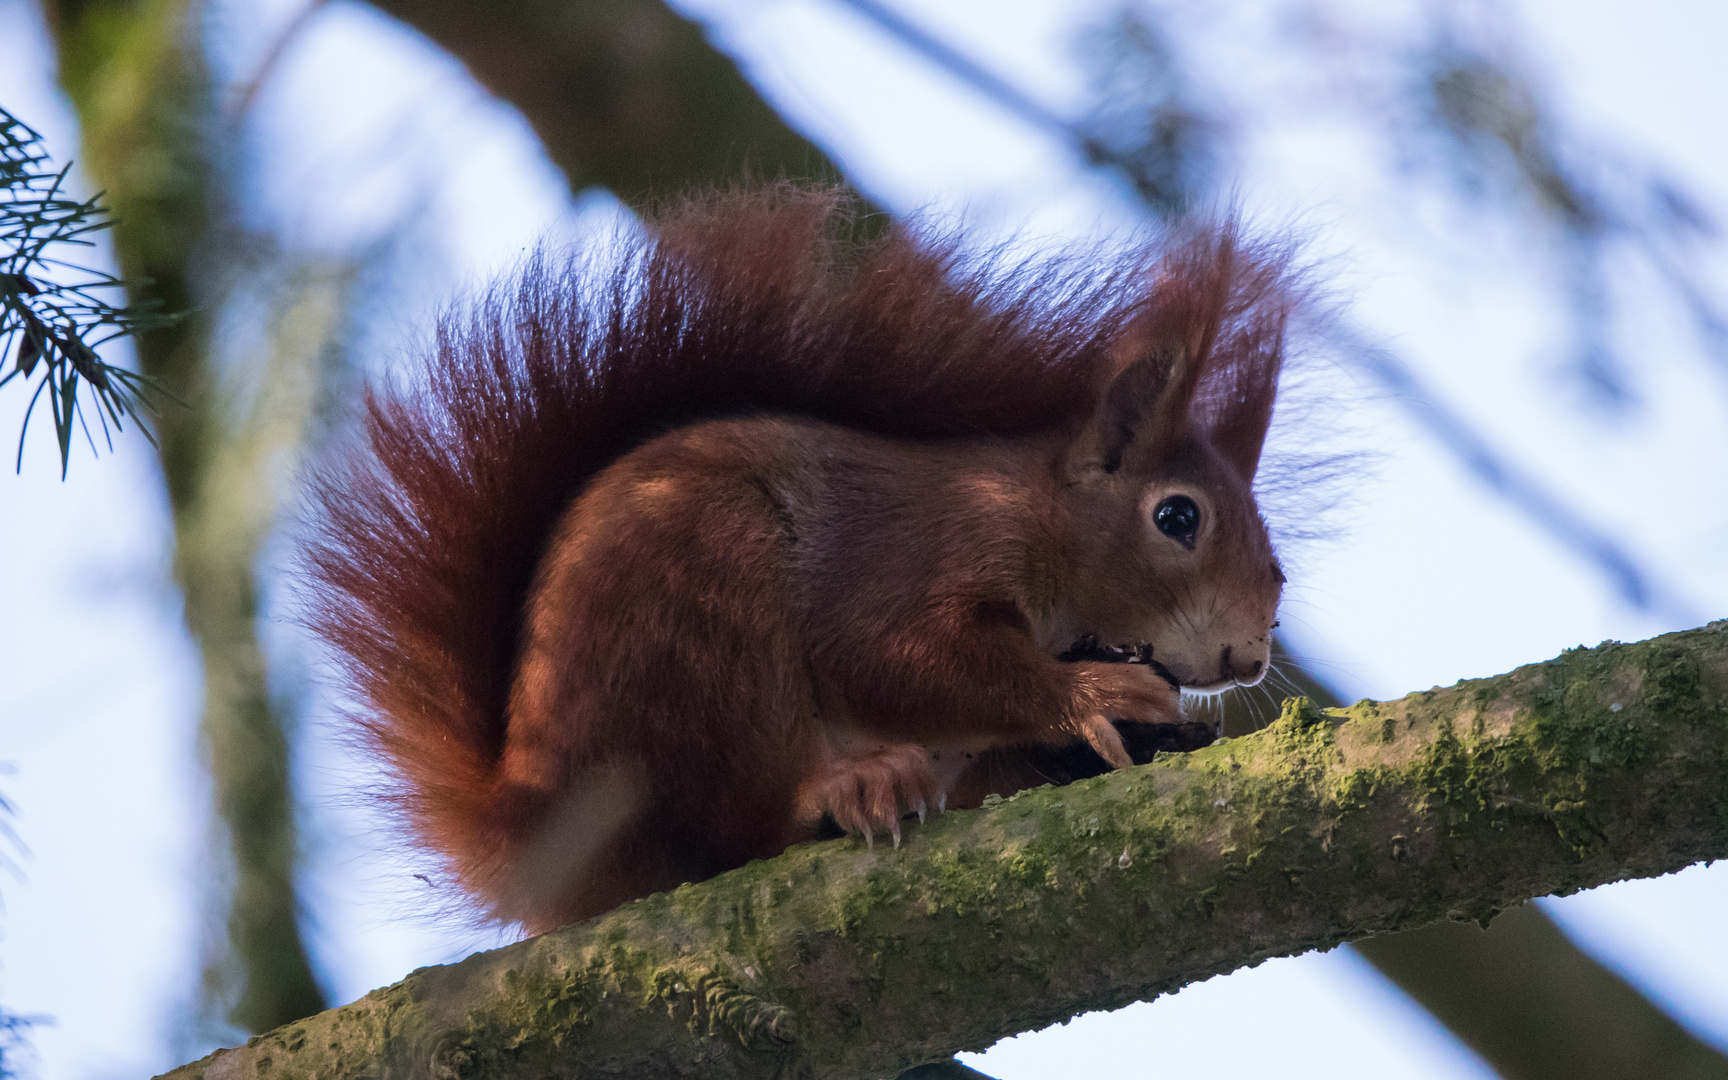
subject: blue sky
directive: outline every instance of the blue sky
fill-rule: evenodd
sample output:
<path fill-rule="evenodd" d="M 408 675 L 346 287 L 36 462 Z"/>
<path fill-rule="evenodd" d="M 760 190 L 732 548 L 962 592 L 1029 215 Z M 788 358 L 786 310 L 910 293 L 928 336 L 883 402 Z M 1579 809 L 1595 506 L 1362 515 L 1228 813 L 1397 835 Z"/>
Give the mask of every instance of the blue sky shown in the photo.
<path fill-rule="evenodd" d="M 1266 221 L 1301 220 L 1314 231 L 1360 324 L 1394 344 L 1438 394 L 1635 552 L 1686 609 L 1651 615 L 1626 608 L 1606 581 L 1473 482 L 1376 388 L 1342 370 L 1308 424 L 1375 452 L 1374 468 L 1349 487 L 1336 540 L 1299 547 L 1284 622 L 1297 646 L 1354 695 L 1391 696 L 1546 658 L 1573 644 L 1644 637 L 1728 612 L 1728 392 L 1654 293 L 1639 294 L 1625 338 L 1645 392 L 1643 406 L 1617 421 L 1591 414 L 1556 373 L 1558 312 L 1528 272 L 1530 238 L 1401 189 L 1361 134 L 1326 116 L 1290 114 L 1244 136 L 1235 189 L 1248 211 Z M 40 1074 L 52 1080 L 152 1074 L 206 1049 L 179 1030 L 196 996 L 199 948 L 221 925 L 205 905 L 205 878 L 223 872 L 194 740 L 199 672 L 169 585 L 166 501 L 147 445 L 132 437 L 99 461 L 80 456 L 62 485 L 43 427 L 32 434 L 23 475 L 0 481 L 0 756 L 25 842 L 24 881 L 0 879 L 0 1001 L 57 1020 L 37 1034 Z M 605 197 L 572 198 L 522 122 L 423 41 L 357 4 L 331 3 L 293 44 L 259 97 L 250 128 L 259 150 L 258 211 L 293 248 L 341 256 L 416 206 L 414 266 L 372 327 L 382 367 L 439 304 L 499 270 L 544 234 L 575 241 L 617 212 Z M 1107 180 L 825 0 L 689 0 L 686 5 L 796 125 L 830 149 L 855 179 L 891 207 L 965 214 L 980 231 L 1060 240 L 1122 230 L 1133 212 Z M 1351 954 L 1340 952 L 1266 963 L 1157 1001 L 1012 1040 L 978 1064 L 1003 1079 L 1174 1074 L 1462 1078 L 1486 1073 Z M 1728 9 L 1716 4 L 1523 3 L 1532 59 L 1580 126 L 1679 175 L 1719 217 L 1728 218 Z M 298 761 L 309 829 L 307 931 L 335 1001 L 497 940 L 495 935 L 426 917 L 421 887 L 380 821 L 350 799 L 360 773 L 315 705 L 302 728 Z M 1717 1044 L 1728 1048 L 1728 876 L 1701 866 L 1657 881 L 1628 882 L 1547 904 L 1571 933 Z M 1069 41 L 1107 5 L 1046 0 L 928 0 L 900 7 L 1060 109 L 1078 105 L 1086 83 Z M 44 130 L 61 160 L 78 151 L 32 6 L 0 0 L 0 101 Z M 246 71 L 298 5 L 275 0 L 223 7 L 236 70 Z M 1256 4 L 1203 24 L 1215 67 L 1252 81 Z M 22 399 L 0 393 L 0 432 L 16 431 Z M 293 632 L 272 612 L 266 636 L 292 654 Z"/>

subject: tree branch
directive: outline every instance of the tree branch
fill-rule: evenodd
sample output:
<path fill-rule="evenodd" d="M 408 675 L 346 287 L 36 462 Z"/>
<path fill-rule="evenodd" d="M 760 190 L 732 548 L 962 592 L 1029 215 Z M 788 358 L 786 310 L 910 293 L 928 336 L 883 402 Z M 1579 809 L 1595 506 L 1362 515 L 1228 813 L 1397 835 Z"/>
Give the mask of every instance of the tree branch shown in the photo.
<path fill-rule="evenodd" d="M 1728 1056 L 1685 1029 L 1650 999 L 1572 942 L 1539 905 L 1527 904 L 1501 914 L 1486 930 L 1470 923 L 1442 922 L 1403 932 L 1380 934 L 1352 943 L 1351 947 L 1475 1052 L 1504 1080 L 1618 1080 L 1629 1075 L 1728 1079 Z M 1281 643 L 1274 641 L 1273 659 L 1284 685 L 1326 707 L 1342 704 L 1338 695 L 1311 673 L 1288 661 L 1280 665 Z M 1224 711 L 1225 732 L 1230 733 L 1231 712 Z"/>
<path fill-rule="evenodd" d="M 1579 649 L 1505 675 L 1325 713 L 1298 698 L 1268 730 L 1144 766 L 935 818 L 897 850 L 845 840 L 804 846 L 710 880 L 626 905 L 592 921 L 443 967 L 421 969 L 400 983 L 178 1070 L 171 1077 L 460 1076 L 878 1077 L 1092 1009 L 1110 1009 L 1261 960 L 1447 918 L 1481 920 L 1531 897 L 1668 872 L 1728 851 L 1728 621 L 1642 643 Z"/>
<path fill-rule="evenodd" d="M 766 104 L 730 59 L 707 42 L 701 29 L 659 0 L 529 0 L 503 5 L 467 0 L 374 0 L 375 6 L 409 24 L 460 59 L 485 87 L 519 108 L 575 191 L 599 183 L 630 203 L 744 176 L 832 179 L 840 172 L 821 150 L 791 128 Z"/>
<path fill-rule="evenodd" d="M 1486 933 L 1469 924 L 1437 924 L 1414 933 L 1382 936 L 1356 943 L 1362 954 L 1508 1080 L 1617 1080 L 1638 1076 L 1693 1080 L 1728 1079 L 1728 1058 L 1684 1028 L 1617 975 L 1576 947 L 1537 904 L 1504 913 Z"/>

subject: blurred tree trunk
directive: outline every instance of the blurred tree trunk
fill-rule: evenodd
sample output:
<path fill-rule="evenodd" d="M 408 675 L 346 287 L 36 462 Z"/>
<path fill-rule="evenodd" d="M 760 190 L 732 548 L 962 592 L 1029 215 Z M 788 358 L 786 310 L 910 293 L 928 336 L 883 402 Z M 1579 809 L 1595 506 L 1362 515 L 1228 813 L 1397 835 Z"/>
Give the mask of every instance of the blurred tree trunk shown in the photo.
<path fill-rule="evenodd" d="M 254 622 L 257 608 L 256 556 L 273 507 L 255 424 L 234 417 L 219 392 L 210 350 L 212 291 L 223 255 L 215 239 L 220 193 L 210 139 L 218 128 L 211 85 L 198 42 L 197 5 L 188 0 L 47 0 L 44 7 L 58 44 L 61 79 L 78 112 L 83 131 L 83 163 L 115 211 L 114 245 L 123 277 L 147 286 L 172 311 L 193 313 L 176 326 L 152 332 L 138 342 L 139 367 L 183 403 L 163 402 L 155 425 L 176 531 L 175 573 L 185 594 L 185 620 L 202 653 L 205 687 L 202 723 L 220 813 L 229 835 L 236 873 L 228 925 L 231 948 L 245 985 L 231 1019 L 251 1031 L 263 1031 L 324 1008 L 299 935 L 293 874 L 296 848 L 285 733 L 270 701 Z"/>
<path fill-rule="evenodd" d="M 629 203 L 741 178 L 840 178 L 840 172 L 821 150 L 790 128 L 747 82 L 734 63 L 707 42 L 701 29 L 659 0 L 527 0 L 503 5 L 472 0 L 373 0 L 377 7 L 414 27 L 464 62 L 482 85 L 521 110 L 574 190 L 601 184 Z"/>

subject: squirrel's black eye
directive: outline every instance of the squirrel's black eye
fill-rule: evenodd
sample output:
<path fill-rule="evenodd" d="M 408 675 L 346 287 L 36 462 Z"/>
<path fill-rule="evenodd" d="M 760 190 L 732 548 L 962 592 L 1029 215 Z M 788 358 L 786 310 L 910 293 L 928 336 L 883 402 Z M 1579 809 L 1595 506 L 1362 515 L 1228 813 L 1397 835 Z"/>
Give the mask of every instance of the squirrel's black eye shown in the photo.
<path fill-rule="evenodd" d="M 1153 519 L 1159 531 L 1183 544 L 1186 548 L 1193 549 L 1195 545 L 1195 538 L 1200 522 L 1200 509 L 1193 499 L 1183 495 L 1173 495 L 1162 500 L 1154 510 Z"/>

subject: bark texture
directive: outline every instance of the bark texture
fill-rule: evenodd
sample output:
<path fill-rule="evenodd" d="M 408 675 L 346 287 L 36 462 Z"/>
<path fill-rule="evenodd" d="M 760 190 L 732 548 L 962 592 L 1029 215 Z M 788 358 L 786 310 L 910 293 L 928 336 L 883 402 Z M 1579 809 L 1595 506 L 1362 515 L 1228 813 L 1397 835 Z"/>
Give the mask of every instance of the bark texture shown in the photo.
<path fill-rule="evenodd" d="M 589 922 L 440 967 L 168 1074 L 186 1078 L 571 1076 L 864 1078 L 885 1075 L 1093 1009 L 1113 1008 L 1262 960 L 1448 918 L 1481 922 L 1527 898 L 1672 871 L 1728 851 L 1728 621 L 1644 642 L 1581 648 L 1501 676 L 1330 711 L 1295 698 L 1265 731 L 1063 788 L 1043 788 L 911 829 L 901 849 L 846 840 L 804 846 L 702 883 L 634 902 Z"/>
<path fill-rule="evenodd" d="M 1540 907 L 1530 903 L 1501 914 L 1485 929 L 1472 923 L 1442 922 L 1404 932 L 1377 935 L 1351 943 L 1353 948 L 1507 1080 L 1605 1080 L 1641 1076 L 1728 1079 L 1728 1056 L 1692 1034 L 1633 986 L 1578 947 Z M 1337 696 L 1304 671 L 1291 678 L 1300 691 L 1324 705 L 1338 705 Z"/>
<path fill-rule="evenodd" d="M 1486 930 L 1468 923 L 1444 922 L 1404 932 L 1378 935 L 1351 944 L 1362 956 L 1508 1080 L 1598 1080 L 1634 1076 L 1728 1078 L 1728 1057 L 1690 1033 L 1630 984 L 1579 948 L 1537 905 L 1526 905 L 1495 919 Z M 1334 690 L 1302 668 L 1274 641 L 1274 664 L 1283 685 L 1325 707 L 1343 704 Z M 1244 734 L 1265 726 L 1251 694 L 1228 695 L 1222 721 L 1225 734 Z"/>

